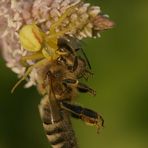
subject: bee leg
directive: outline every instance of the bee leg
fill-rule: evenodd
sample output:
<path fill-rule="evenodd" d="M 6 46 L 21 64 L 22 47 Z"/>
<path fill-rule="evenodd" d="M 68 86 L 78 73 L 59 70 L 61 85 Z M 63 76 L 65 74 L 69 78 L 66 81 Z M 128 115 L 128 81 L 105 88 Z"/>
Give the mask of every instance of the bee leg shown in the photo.
<path fill-rule="evenodd" d="M 79 80 L 73 79 L 64 79 L 63 82 L 63 84 L 68 85 L 76 85 L 77 86 L 79 82 L 77 81 Z"/>
<path fill-rule="evenodd" d="M 85 69 L 83 73 L 82 72 L 80 76 L 79 77 L 79 78 L 83 78 L 87 81 L 89 77 L 89 76 L 93 76 L 93 73 L 86 69 Z"/>
<path fill-rule="evenodd" d="M 81 72 L 81 76 L 80 74 L 79 78 L 83 78 L 87 81 L 89 77 L 84 71 L 82 74 Z"/>
<path fill-rule="evenodd" d="M 86 85 L 82 83 L 79 82 L 77 88 L 80 92 L 85 93 L 89 92 L 90 93 L 94 96 L 96 95 L 96 91 L 95 91 Z"/>
<path fill-rule="evenodd" d="M 78 65 L 78 57 L 76 55 L 74 59 L 74 64 L 72 66 L 68 66 L 68 69 L 72 72 L 73 72 L 77 69 Z"/>
<path fill-rule="evenodd" d="M 94 74 L 94 73 L 86 69 L 85 72 L 86 73 L 93 76 Z"/>
<path fill-rule="evenodd" d="M 50 60 L 46 59 L 44 59 L 40 61 L 33 65 L 28 68 L 24 75 L 14 86 L 11 91 L 11 93 L 13 93 L 15 89 L 16 89 L 19 84 L 21 84 L 22 81 L 25 80 L 30 73 L 33 69 L 43 65 Z"/>
<path fill-rule="evenodd" d="M 85 122 L 85 123 L 90 125 L 95 126 L 97 127 L 97 131 L 99 131 L 101 127 L 102 128 L 104 125 L 104 121 L 101 115 L 100 115 L 96 112 L 90 109 L 81 107 L 81 106 L 71 104 L 71 103 L 64 101 L 61 102 L 61 107 L 66 110 L 70 112 L 72 116 L 73 117 L 79 119 L 80 119 Z"/>
<path fill-rule="evenodd" d="M 75 85 L 79 92 L 85 93 L 89 92 L 90 93 L 94 96 L 96 95 L 96 91 L 95 91 L 86 85 L 82 83 L 81 84 L 78 80 L 72 79 L 64 79 L 63 82 L 63 84 L 68 85 Z"/>

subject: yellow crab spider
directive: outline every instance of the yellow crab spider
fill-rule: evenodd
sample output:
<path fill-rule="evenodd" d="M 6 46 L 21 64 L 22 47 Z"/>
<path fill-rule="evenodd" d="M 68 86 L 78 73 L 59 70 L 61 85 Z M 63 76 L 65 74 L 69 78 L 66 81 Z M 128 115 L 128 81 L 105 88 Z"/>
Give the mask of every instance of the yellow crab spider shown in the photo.
<path fill-rule="evenodd" d="M 81 1 L 79 1 L 67 9 L 65 13 L 62 14 L 59 18 L 57 22 L 52 22 L 51 25 L 49 29 L 49 35 L 47 35 L 34 23 L 26 25 L 24 25 L 21 29 L 19 33 L 19 36 L 21 44 L 22 47 L 29 52 L 33 53 L 32 54 L 28 56 L 25 56 L 20 59 L 20 62 L 25 62 L 28 60 L 33 60 L 31 61 L 39 60 L 35 64 L 29 67 L 26 71 L 24 75 L 15 85 L 12 89 L 11 92 L 13 93 L 17 86 L 24 80 L 25 80 L 30 73 L 33 69 L 42 66 L 47 63 L 57 59 L 60 55 L 64 55 L 68 53 L 66 53 L 58 51 L 58 39 L 66 33 L 76 28 L 77 27 L 75 23 L 73 23 L 69 24 L 66 28 L 58 32 L 56 32 L 56 29 L 61 25 L 68 15 L 71 15 L 76 9 L 80 2 Z"/>

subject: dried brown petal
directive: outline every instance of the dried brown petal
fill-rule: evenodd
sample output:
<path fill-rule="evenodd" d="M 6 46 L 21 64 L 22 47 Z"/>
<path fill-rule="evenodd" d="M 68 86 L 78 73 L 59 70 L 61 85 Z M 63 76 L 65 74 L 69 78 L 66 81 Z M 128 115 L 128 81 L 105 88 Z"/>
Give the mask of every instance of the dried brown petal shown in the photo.
<path fill-rule="evenodd" d="M 102 15 L 98 15 L 94 20 L 93 22 L 94 26 L 94 30 L 99 31 L 104 31 L 102 30 L 110 29 L 114 26 L 114 22 L 112 21 L 107 17 Z"/>

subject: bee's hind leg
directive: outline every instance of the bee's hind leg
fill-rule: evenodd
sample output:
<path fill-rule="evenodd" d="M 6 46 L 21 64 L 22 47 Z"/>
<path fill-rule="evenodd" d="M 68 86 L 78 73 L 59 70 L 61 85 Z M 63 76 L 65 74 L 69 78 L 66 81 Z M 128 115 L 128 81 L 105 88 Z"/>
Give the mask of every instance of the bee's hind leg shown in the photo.
<path fill-rule="evenodd" d="M 66 110 L 71 113 L 71 116 L 77 119 L 81 119 L 83 121 L 87 124 L 89 125 L 96 126 L 97 128 L 97 133 L 99 133 L 99 131 L 103 126 L 104 128 L 104 120 L 102 116 L 96 112 L 90 109 L 86 108 L 76 105 L 70 103 L 66 101 L 62 101 L 61 104 L 61 108 L 62 108 Z"/>

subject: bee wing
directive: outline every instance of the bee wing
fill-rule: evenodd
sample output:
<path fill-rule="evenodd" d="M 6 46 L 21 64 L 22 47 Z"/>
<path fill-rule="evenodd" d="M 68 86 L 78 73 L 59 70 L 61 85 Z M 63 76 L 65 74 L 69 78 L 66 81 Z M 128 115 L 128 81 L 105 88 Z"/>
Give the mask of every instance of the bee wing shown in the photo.
<path fill-rule="evenodd" d="M 81 50 L 82 53 L 88 65 L 89 69 L 91 69 L 91 65 L 88 58 L 81 45 L 81 42 L 83 42 L 77 39 L 72 37 L 68 37 L 69 39 L 69 44 L 68 44 L 71 48 L 77 50 L 75 51 Z"/>
<path fill-rule="evenodd" d="M 53 124 L 61 120 L 62 116 L 61 118 L 60 107 L 58 101 L 56 100 L 56 96 L 53 89 L 53 85 L 52 78 L 51 78 L 48 76 L 47 75 L 49 83 L 48 84 L 46 90 L 47 88 L 47 93 L 49 101 L 49 109 L 50 113 L 51 123 Z"/>

